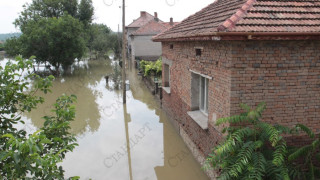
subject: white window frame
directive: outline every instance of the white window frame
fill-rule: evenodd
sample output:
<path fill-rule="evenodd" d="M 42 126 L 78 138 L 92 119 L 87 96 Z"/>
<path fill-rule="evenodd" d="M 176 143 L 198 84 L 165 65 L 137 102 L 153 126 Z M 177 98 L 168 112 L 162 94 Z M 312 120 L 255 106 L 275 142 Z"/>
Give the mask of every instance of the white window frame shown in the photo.
<path fill-rule="evenodd" d="M 169 94 L 171 93 L 171 71 L 172 61 L 167 59 L 163 57 L 162 60 L 164 67 L 163 65 L 164 78 L 164 82 L 162 84 L 162 89 Z M 168 83 L 166 86 L 166 82 Z M 167 80 L 169 81 L 166 81 Z"/>
<path fill-rule="evenodd" d="M 170 65 L 166 64 L 165 65 L 167 69 L 166 69 L 168 72 L 168 78 L 167 76 L 168 80 L 168 86 L 165 87 L 170 87 L 171 85 L 170 81 L 171 83 L 171 78 Z"/>
<path fill-rule="evenodd" d="M 205 130 L 208 129 L 208 124 L 209 120 L 208 116 L 209 98 L 209 80 L 212 80 L 213 78 L 207 75 L 202 74 L 196 71 L 189 69 L 191 73 L 191 111 L 186 112 L 201 128 Z M 201 84 L 202 86 L 201 79 L 205 78 L 204 79 L 204 90 L 202 94 L 201 93 Z M 203 98 L 205 102 L 202 102 L 201 97 L 202 95 L 206 97 Z M 203 103 L 205 107 L 203 108 L 201 107 L 201 103 Z"/>
<path fill-rule="evenodd" d="M 209 79 L 205 77 L 200 75 L 199 81 L 200 79 L 199 88 L 199 110 L 205 114 L 206 115 L 208 115 L 208 89 Z M 204 82 L 204 86 L 203 84 Z"/>

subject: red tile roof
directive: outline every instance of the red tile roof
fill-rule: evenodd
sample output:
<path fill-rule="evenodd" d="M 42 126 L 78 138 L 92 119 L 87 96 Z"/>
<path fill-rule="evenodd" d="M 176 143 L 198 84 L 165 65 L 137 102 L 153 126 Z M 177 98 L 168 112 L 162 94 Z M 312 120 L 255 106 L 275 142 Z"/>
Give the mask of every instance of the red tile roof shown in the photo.
<path fill-rule="evenodd" d="M 154 20 L 152 20 L 145 25 L 141 27 L 136 31 L 131 35 L 156 35 L 167 30 L 177 23 L 173 23 L 173 25 L 169 25 L 171 24 L 166 22 L 161 22 Z"/>
<path fill-rule="evenodd" d="M 174 38 L 182 38 L 202 36 L 233 33 L 270 33 L 274 32 L 289 33 L 299 32 L 300 33 L 320 33 L 320 0 L 218 0 L 195 14 L 190 16 L 174 27 L 169 30 L 162 33 L 155 37 L 154 40 L 159 41 Z"/>
<path fill-rule="evenodd" d="M 149 22 L 149 21 L 154 20 L 155 17 L 150 14 L 146 12 L 141 12 L 145 14 L 143 15 L 142 15 L 137 19 L 132 22 L 132 23 L 127 26 L 128 29 L 128 27 L 131 28 L 138 28 L 143 26 Z"/>

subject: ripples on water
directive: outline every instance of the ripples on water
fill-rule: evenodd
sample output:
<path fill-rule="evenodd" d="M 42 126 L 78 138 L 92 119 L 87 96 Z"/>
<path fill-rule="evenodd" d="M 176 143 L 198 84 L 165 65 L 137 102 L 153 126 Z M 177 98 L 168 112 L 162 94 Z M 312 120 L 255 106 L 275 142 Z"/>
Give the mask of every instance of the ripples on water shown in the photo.
<path fill-rule="evenodd" d="M 66 171 L 66 177 L 79 175 L 83 179 L 96 179 L 125 180 L 129 179 L 144 180 L 196 180 L 207 179 L 200 166 L 194 159 L 190 152 L 167 119 L 165 114 L 138 76 L 136 71 L 132 70 L 128 72 L 127 78 L 130 83 L 130 89 L 127 93 L 127 105 L 122 105 L 121 81 L 121 71 L 117 61 L 109 60 L 96 60 L 92 61 L 81 61 L 72 66 L 70 74 L 59 77 L 53 82 L 52 93 L 45 95 L 45 103 L 38 106 L 38 108 L 30 113 L 23 115 L 27 124 L 22 127 L 31 132 L 42 126 L 44 121 L 41 117 L 50 114 L 52 106 L 58 96 L 64 93 L 69 95 L 74 93 L 78 98 L 76 105 L 76 119 L 71 123 L 72 133 L 76 134 L 79 145 L 72 153 L 68 153 L 62 165 Z M 108 84 L 107 85 L 104 76 L 110 75 Z M 3 66 L 8 59 L 3 59 L 0 63 Z"/>

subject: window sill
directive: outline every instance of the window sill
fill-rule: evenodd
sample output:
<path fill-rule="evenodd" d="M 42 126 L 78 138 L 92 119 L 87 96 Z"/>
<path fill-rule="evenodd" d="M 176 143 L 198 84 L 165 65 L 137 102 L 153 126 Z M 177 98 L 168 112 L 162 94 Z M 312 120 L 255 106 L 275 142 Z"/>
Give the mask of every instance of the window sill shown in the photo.
<path fill-rule="evenodd" d="M 205 130 L 208 129 L 208 116 L 203 113 L 199 110 L 195 110 L 197 111 L 188 111 L 187 113 L 201 128 Z"/>
<path fill-rule="evenodd" d="M 172 93 L 171 92 L 170 87 L 162 87 L 163 90 L 168 94 Z"/>

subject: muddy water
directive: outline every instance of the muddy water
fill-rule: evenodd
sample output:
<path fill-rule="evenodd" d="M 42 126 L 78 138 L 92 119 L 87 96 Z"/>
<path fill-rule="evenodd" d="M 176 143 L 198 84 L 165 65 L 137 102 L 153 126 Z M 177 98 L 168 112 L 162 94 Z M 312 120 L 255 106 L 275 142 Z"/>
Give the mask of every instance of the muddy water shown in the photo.
<path fill-rule="evenodd" d="M 127 91 L 127 104 L 123 106 L 119 80 L 121 73 L 117 63 L 111 60 L 98 60 L 79 63 L 72 68 L 72 74 L 57 78 L 53 83 L 52 93 L 45 95 L 46 102 L 38 106 L 38 109 L 25 116 L 27 122 L 24 128 L 31 131 L 42 126 L 44 121 L 40 117 L 51 113 L 50 109 L 56 98 L 64 93 L 77 95 L 78 99 L 76 106 L 76 119 L 71 125 L 72 129 L 72 133 L 76 134 L 79 145 L 72 153 L 68 153 L 65 160 L 62 164 L 66 172 L 66 177 L 79 175 L 82 179 L 139 180 L 196 180 L 207 179 L 200 166 L 195 160 L 188 149 L 185 145 L 168 120 L 165 114 L 138 76 L 136 71 L 132 70 L 128 73 L 127 78 L 130 83 L 130 90 Z M 108 85 L 104 77 L 105 75 L 110 75 Z"/>

